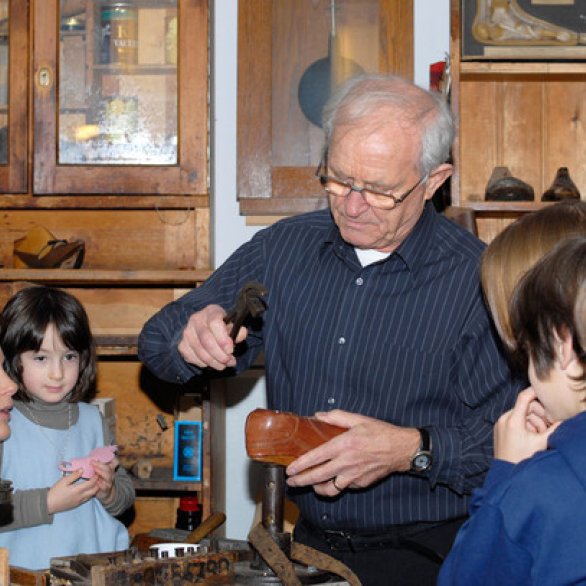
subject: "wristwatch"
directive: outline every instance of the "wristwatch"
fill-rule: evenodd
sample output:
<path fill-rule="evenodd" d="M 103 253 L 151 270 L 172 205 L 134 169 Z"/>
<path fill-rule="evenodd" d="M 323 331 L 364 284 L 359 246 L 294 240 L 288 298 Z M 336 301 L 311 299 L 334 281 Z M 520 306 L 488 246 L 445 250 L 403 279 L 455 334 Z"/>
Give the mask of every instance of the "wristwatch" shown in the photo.
<path fill-rule="evenodd" d="M 421 436 L 421 442 L 420 447 L 412 457 L 411 462 L 411 472 L 416 473 L 422 473 L 430 469 L 433 459 L 431 448 L 431 441 L 430 436 L 427 430 L 423 428 L 417 428 Z"/>

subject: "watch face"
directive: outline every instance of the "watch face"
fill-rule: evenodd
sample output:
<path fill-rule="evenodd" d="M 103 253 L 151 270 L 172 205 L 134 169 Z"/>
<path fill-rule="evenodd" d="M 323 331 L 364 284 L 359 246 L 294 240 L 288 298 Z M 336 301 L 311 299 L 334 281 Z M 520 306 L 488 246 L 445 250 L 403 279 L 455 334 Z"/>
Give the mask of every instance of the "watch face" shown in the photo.
<path fill-rule="evenodd" d="M 431 455 L 426 452 L 419 452 L 414 458 L 412 463 L 414 471 L 425 471 L 430 467 L 431 463 Z"/>

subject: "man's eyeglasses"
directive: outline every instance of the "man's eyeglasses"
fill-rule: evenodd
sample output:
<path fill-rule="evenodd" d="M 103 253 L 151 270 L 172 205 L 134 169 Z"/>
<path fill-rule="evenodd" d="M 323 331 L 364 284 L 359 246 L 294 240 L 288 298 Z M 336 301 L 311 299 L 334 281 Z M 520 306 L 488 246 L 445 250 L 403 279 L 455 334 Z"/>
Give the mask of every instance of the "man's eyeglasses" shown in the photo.
<path fill-rule="evenodd" d="M 318 178 L 321 184 L 327 193 L 337 197 L 347 197 L 353 191 L 361 194 L 367 204 L 375 208 L 390 210 L 394 208 L 401 203 L 423 183 L 427 180 L 427 175 L 421 177 L 411 188 L 401 195 L 396 195 L 388 191 L 382 191 L 366 187 L 359 187 L 348 181 L 336 177 L 323 174 L 323 172 L 326 168 L 325 157 L 319 164 L 315 174 Z"/>

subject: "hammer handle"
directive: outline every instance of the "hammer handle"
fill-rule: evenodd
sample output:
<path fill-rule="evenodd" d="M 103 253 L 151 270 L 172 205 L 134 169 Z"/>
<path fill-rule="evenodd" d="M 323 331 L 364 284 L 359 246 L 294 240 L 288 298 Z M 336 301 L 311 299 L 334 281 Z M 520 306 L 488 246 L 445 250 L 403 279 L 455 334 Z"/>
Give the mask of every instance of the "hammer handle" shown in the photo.
<path fill-rule="evenodd" d="M 210 533 L 224 523 L 226 519 L 226 515 L 220 512 L 216 512 L 211 515 L 190 533 L 188 535 L 185 540 L 186 543 L 198 543 Z"/>

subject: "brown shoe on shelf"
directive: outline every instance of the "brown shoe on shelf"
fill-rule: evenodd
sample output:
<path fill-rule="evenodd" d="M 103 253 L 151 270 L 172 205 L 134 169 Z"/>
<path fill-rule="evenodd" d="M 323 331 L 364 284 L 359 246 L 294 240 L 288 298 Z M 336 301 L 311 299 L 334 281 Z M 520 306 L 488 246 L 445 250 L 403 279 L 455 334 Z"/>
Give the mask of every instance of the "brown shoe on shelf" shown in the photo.
<path fill-rule="evenodd" d="M 84 260 L 85 244 L 83 240 L 75 240 L 70 242 L 62 239 L 58 239 L 48 230 L 41 226 L 35 226 L 23 237 L 15 240 L 13 251 L 13 267 L 18 268 L 80 268 Z"/>
<path fill-rule="evenodd" d="M 275 411 L 264 409 L 256 409 L 248 415 L 245 426 L 246 449 L 249 457 L 253 460 L 287 466 L 297 458 L 312 449 L 347 431 L 347 429 L 320 421 L 314 417 L 299 416 L 293 413 Z"/>
<path fill-rule="evenodd" d="M 560 167 L 557 171 L 556 175 L 552 184 L 543 194 L 541 198 L 542 201 L 559 201 L 569 199 L 580 199 L 580 193 L 577 187 L 570 177 L 569 172 L 567 167 Z"/>
<path fill-rule="evenodd" d="M 532 186 L 525 182 L 511 175 L 510 170 L 506 167 L 499 166 L 494 168 L 485 190 L 485 199 L 488 201 L 530 201 L 534 200 L 534 190 Z"/>

